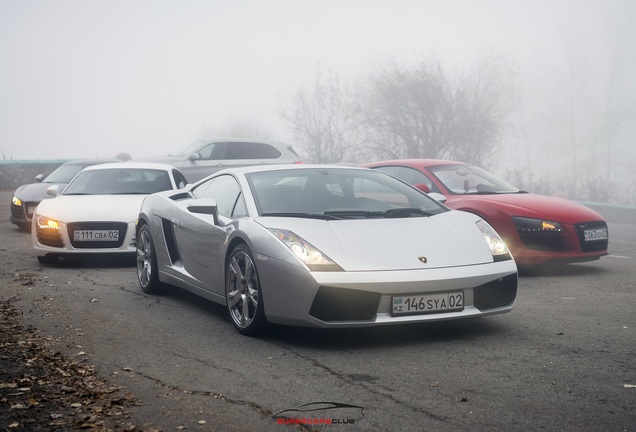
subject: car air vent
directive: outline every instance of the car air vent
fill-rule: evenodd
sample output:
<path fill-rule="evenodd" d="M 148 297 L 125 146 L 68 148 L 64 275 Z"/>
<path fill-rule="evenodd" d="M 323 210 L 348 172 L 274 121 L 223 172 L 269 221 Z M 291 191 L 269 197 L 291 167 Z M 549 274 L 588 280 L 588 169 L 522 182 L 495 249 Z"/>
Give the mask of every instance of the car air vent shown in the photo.
<path fill-rule="evenodd" d="M 190 198 L 190 196 L 188 193 L 184 192 L 185 193 L 180 193 L 173 195 L 170 196 L 170 199 L 174 200 L 172 201 L 177 201 L 185 199 Z"/>
<path fill-rule="evenodd" d="M 62 237 L 59 230 L 47 229 L 41 229 L 36 226 L 36 237 L 38 242 L 43 245 L 51 247 L 64 248 L 64 243 Z"/>

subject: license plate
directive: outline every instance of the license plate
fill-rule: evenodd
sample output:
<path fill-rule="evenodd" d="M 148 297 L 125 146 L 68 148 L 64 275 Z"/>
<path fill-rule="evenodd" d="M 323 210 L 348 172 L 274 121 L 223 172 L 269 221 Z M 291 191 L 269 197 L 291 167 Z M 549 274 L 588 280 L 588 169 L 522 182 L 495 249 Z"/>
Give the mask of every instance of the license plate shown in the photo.
<path fill-rule="evenodd" d="M 446 312 L 464 310 L 464 301 L 463 292 L 454 292 L 452 293 L 445 293 L 421 295 L 409 296 L 394 296 L 392 300 L 392 315 L 425 313 L 438 312 Z"/>
<path fill-rule="evenodd" d="M 119 230 L 74 230 L 74 241 L 118 241 Z"/>
<path fill-rule="evenodd" d="M 28 216 L 32 216 L 34 212 L 36 206 L 27 206 L 27 214 Z"/>
<path fill-rule="evenodd" d="M 601 229 L 585 230 L 584 231 L 584 241 L 604 240 L 608 239 L 608 232 L 606 228 Z"/>

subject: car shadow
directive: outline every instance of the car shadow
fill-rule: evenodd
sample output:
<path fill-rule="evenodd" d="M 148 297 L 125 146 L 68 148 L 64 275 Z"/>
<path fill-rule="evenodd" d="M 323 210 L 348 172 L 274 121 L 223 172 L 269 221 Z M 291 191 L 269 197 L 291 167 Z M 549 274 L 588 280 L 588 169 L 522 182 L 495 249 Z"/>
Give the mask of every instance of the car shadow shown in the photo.
<path fill-rule="evenodd" d="M 588 277 L 591 275 L 599 275 L 607 272 L 607 269 L 600 267 L 583 263 L 579 263 L 575 264 L 549 264 L 529 266 L 522 266 L 518 265 L 518 275 L 521 277 L 534 277 L 557 276 Z"/>
<path fill-rule="evenodd" d="M 281 344 L 324 349 L 346 349 L 368 347 L 402 346 L 412 344 L 440 342 L 456 340 L 479 339 L 485 336 L 494 336 L 508 331 L 507 324 L 492 317 L 477 317 L 455 320 L 367 327 L 339 329 L 329 329 L 268 324 L 264 331 L 254 338 L 261 339 L 274 344 Z M 238 342 L 250 337 L 243 336 L 238 333 L 231 322 L 225 306 L 203 298 L 177 287 L 173 287 L 160 296 L 181 302 L 205 314 L 211 314 L 227 323 L 227 331 L 235 334 Z"/>
<path fill-rule="evenodd" d="M 70 256 L 60 256 L 57 261 L 51 263 L 41 264 L 46 267 L 73 268 L 131 268 L 136 266 L 136 255 L 134 254 L 97 254 Z"/>
<path fill-rule="evenodd" d="M 474 340 L 498 335 L 507 331 L 507 326 L 498 321 L 484 317 L 454 320 L 370 327 L 341 329 L 328 329 L 293 327 L 270 324 L 267 330 L 262 337 L 272 343 L 324 349 L 348 349 L 357 348 L 403 346 L 414 344 Z"/>

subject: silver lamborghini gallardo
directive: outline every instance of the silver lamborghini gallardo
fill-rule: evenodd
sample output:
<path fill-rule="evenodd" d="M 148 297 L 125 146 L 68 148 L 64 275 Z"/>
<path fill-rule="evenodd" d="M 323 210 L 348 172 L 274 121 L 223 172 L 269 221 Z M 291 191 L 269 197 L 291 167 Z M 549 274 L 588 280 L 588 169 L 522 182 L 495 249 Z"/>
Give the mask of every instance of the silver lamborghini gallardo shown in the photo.
<path fill-rule="evenodd" d="M 268 322 L 299 326 L 328 327 L 356 327 L 454 319 L 510 312 L 516 297 L 517 285 L 516 264 L 503 241 L 486 222 L 473 214 L 451 210 L 421 191 L 383 172 L 362 168 L 315 165 L 279 165 L 248 167 L 220 171 L 184 189 L 155 193 L 144 199 L 136 229 L 137 273 L 141 289 L 147 293 L 158 293 L 172 285 L 225 305 L 233 323 L 240 333 L 248 335 L 261 331 Z"/>

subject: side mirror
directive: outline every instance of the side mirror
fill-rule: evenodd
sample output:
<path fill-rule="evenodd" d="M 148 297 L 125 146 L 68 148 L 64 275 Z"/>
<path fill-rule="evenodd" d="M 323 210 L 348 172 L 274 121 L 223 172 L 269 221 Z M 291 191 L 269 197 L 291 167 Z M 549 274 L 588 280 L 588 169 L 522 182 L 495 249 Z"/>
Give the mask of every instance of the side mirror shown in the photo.
<path fill-rule="evenodd" d="M 215 199 L 207 198 L 200 198 L 192 201 L 187 207 L 188 211 L 194 213 L 208 215 L 213 215 L 214 225 L 219 225 L 218 209 L 217 204 Z"/>
<path fill-rule="evenodd" d="M 428 194 L 428 193 L 432 192 L 431 191 L 430 187 L 424 184 L 418 183 L 414 185 L 416 188 Z"/>
<path fill-rule="evenodd" d="M 188 159 L 193 162 L 202 159 L 201 155 L 197 152 L 196 152 L 192 154 L 191 154 Z"/>
<path fill-rule="evenodd" d="M 35 182 L 40 183 L 44 179 L 44 175 L 42 174 L 37 174 L 35 178 Z"/>
<path fill-rule="evenodd" d="M 59 185 L 53 185 L 49 187 L 46 190 L 47 195 L 49 195 L 53 197 L 56 197 L 60 195 L 61 193 Z"/>
<path fill-rule="evenodd" d="M 443 195 L 438 193 L 432 192 L 427 194 L 429 195 L 428 196 L 443 204 L 447 201 L 447 198 Z"/>

